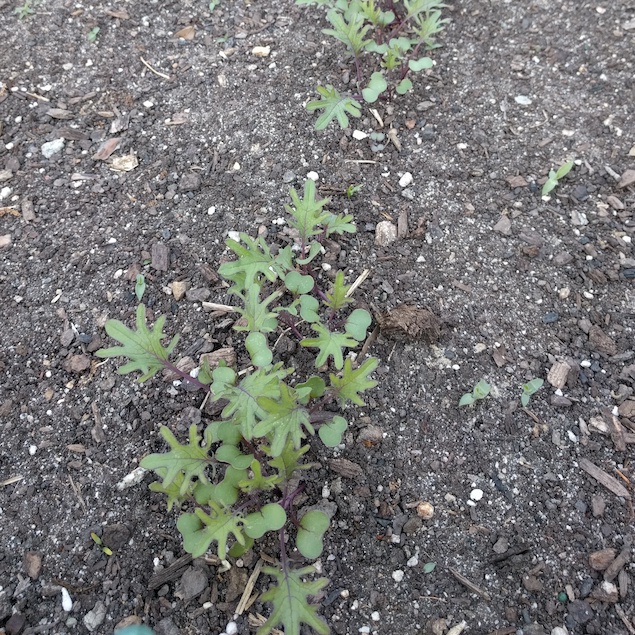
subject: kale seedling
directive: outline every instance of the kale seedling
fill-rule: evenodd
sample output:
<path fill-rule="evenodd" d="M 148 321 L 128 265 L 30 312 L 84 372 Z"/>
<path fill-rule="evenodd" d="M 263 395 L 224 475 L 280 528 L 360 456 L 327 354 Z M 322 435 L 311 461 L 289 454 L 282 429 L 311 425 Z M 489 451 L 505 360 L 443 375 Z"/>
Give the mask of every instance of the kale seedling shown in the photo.
<path fill-rule="evenodd" d="M 306 106 L 308 111 L 323 110 L 315 125 L 318 130 L 326 127 L 335 118 L 343 129 L 348 126 L 348 115 L 360 117 L 360 98 L 371 105 L 383 96 L 390 97 L 394 94 L 405 94 L 413 87 L 412 74 L 432 67 L 433 61 L 421 53 L 439 47 L 436 38 L 448 20 L 441 18 L 441 8 L 447 6 L 438 0 L 297 0 L 297 4 L 314 4 L 328 7 L 327 18 L 332 28 L 322 30 L 343 44 L 353 57 L 355 68 L 354 94 L 343 95 L 329 84 L 326 88 L 318 85 L 317 90 L 321 98 L 310 102 Z M 368 61 L 371 70 L 363 70 Z"/>
<path fill-rule="evenodd" d="M 358 346 L 365 338 L 372 319 L 365 309 L 349 309 L 352 302 L 343 272 L 338 272 L 329 287 L 322 289 L 319 262 L 326 236 L 356 232 L 351 215 L 335 215 L 326 210 L 327 200 L 316 200 L 315 183 L 307 180 L 302 199 L 292 188 L 289 225 L 296 231 L 297 243 L 274 251 L 263 239 L 240 234 L 240 241 L 229 239 L 225 242 L 238 259 L 222 264 L 218 271 L 232 286 L 228 292 L 238 300 L 236 310 L 241 315 L 233 329 L 246 335 L 244 345 L 251 365 L 240 372 L 222 362 L 214 367 L 204 361 L 194 377 L 169 360 L 178 342 L 178 335 L 163 346 L 165 317 L 159 317 L 151 330 L 146 324 L 145 306 L 138 305 L 135 331 L 116 320 L 108 320 L 105 331 L 122 345 L 98 351 L 99 357 L 127 356 L 128 362 L 119 368 L 119 373 L 142 372 L 139 381 L 145 381 L 166 368 L 224 405 L 219 421 L 207 422 L 200 431 L 196 424 L 189 428 L 189 439 L 182 444 L 165 425 L 159 432 L 171 449 L 166 453 L 149 454 L 140 463 L 160 479 L 149 487 L 167 496 L 167 508 L 183 508 L 177 523 L 186 551 L 198 558 L 214 544 L 219 558 L 240 557 L 268 532 L 276 532 L 280 549 L 279 566 L 263 568 L 276 582 L 261 598 L 274 604 L 272 613 L 257 635 L 266 635 L 281 624 L 286 635 L 299 635 L 303 623 L 321 635 L 330 631 L 309 600 L 328 584 L 327 579 L 307 580 L 315 567 L 292 568 L 287 550 L 291 543 L 289 530 L 294 529 L 296 549 L 309 561 L 320 556 L 331 519 L 322 511 L 312 510 L 298 518 L 294 502 L 305 487 L 299 476 L 313 466 L 304 459 L 310 448 L 306 439 L 316 434 L 327 448 L 339 445 L 348 426 L 342 411 L 349 404 L 364 405 L 361 394 L 378 383 L 369 377 L 379 362 L 371 357 L 356 366 L 345 352 Z M 276 360 L 273 342 L 281 326 L 298 339 L 300 345 L 313 352 L 316 373 L 308 377 Z"/>
<path fill-rule="evenodd" d="M 38 0 L 25 0 L 23 4 L 15 8 L 14 12 L 20 20 L 23 20 L 35 13 L 35 5 Z"/>
<path fill-rule="evenodd" d="M 465 393 L 461 398 L 458 405 L 460 406 L 473 405 L 476 401 L 484 399 L 489 395 L 491 387 L 483 378 L 474 387 L 472 393 Z"/>
<path fill-rule="evenodd" d="M 574 161 L 571 160 L 565 163 L 556 171 L 550 169 L 547 181 L 544 184 L 542 190 L 542 196 L 546 196 L 550 192 L 558 185 L 558 182 L 568 174 L 574 165 Z"/>
<path fill-rule="evenodd" d="M 522 385 L 521 403 L 523 407 L 527 407 L 529 403 L 531 396 L 537 392 L 544 384 L 544 380 L 540 378 L 536 378 Z"/>

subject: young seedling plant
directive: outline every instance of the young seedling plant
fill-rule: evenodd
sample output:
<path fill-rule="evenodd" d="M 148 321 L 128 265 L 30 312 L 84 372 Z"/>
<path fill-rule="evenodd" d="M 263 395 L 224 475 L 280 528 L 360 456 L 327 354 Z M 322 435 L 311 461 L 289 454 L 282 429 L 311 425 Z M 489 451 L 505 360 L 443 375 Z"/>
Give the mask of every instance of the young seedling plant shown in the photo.
<path fill-rule="evenodd" d="M 558 184 L 560 180 L 568 174 L 574 165 L 574 161 L 570 160 L 559 167 L 558 171 L 550 170 L 547 181 L 543 185 L 542 192 L 542 196 L 547 196 Z"/>
<path fill-rule="evenodd" d="M 521 403 L 523 407 L 527 407 L 530 401 L 531 396 L 537 392 L 544 385 L 544 380 L 540 378 L 536 378 L 522 385 Z"/>
<path fill-rule="evenodd" d="M 308 438 L 316 434 L 327 448 L 339 445 L 348 425 L 342 411 L 351 404 L 363 406 L 362 394 L 378 383 L 369 377 L 379 362 L 372 357 L 356 365 L 346 352 L 360 345 L 372 320 L 367 310 L 352 307 L 343 271 L 338 271 L 329 288 L 322 288 L 319 259 L 324 250 L 322 241 L 331 235 L 356 232 L 351 215 L 336 215 L 326 210 L 327 200 L 316 200 L 315 183 L 307 180 L 302 198 L 291 189 L 290 224 L 297 234 L 297 244 L 275 250 L 262 239 L 240 234 L 240 241 L 229 239 L 225 243 L 238 258 L 220 265 L 219 272 L 232 285 L 229 291 L 238 301 L 235 309 L 240 316 L 233 329 L 245 335 L 244 346 L 252 364 L 241 372 L 221 362 L 213 368 L 205 361 L 193 375 L 182 371 L 170 359 L 178 343 L 178 335 L 164 346 L 164 317 L 158 317 L 153 328 L 147 327 L 145 305 L 137 306 L 135 331 L 116 320 L 108 320 L 105 331 L 122 345 L 98 351 L 100 358 L 124 356 L 129 360 L 118 369 L 123 374 L 139 370 L 141 383 L 165 368 L 177 374 L 190 385 L 210 394 L 208 398 L 225 403 L 219 420 L 210 422 L 201 429 L 192 424 L 187 442 L 181 443 L 165 425 L 159 431 L 171 450 L 146 456 L 140 463 L 159 477 L 149 488 L 166 495 L 168 511 L 176 506 L 182 510 L 177 523 L 186 551 L 198 558 L 213 545 L 219 558 L 240 557 L 269 531 L 278 534 L 279 566 L 262 568 L 275 582 L 261 597 L 274 605 L 267 622 L 258 629 L 258 635 L 267 635 L 280 624 L 287 635 L 299 635 L 303 623 L 322 635 L 330 630 L 309 601 L 327 585 L 328 579 L 307 579 L 315 570 L 311 565 L 293 569 L 290 560 L 291 534 L 295 533 L 295 548 L 308 560 L 319 558 L 330 519 L 323 511 L 311 510 L 299 517 L 294 503 L 306 486 L 300 476 L 313 466 L 305 459 L 309 451 Z M 298 339 L 300 345 L 314 353 L 315 373 L 300 378 L 300 372 L 275 359 L 274 343 L 281 326 Z"/>
<path fill-rule="evenodd" d="M 484 399 L 489 395 L 491 387 L 484 379 L 481 379 L 474 387 L 471 393 L 465 393 L 461 398 L 458 405 L 461 406 L 472 405 L 478 401 Z"/>
<path fill-rule="evenodd" d="M 308 102 L 306 107 L 309 112 L 323 111 L 314 125 L 317 130 L 324 129 L 332 120 L 337 120 L 342 128 L 348 127 L 349 116 L 361 117 L 361 100 L 373 105 L 380 97 L 392 97 L 395 93 L 401 95 L 407 93 L 413 86 L 412 75 L 433 66 L 433 61 L 423 53 L 438 47 L 436 38 L 448 20 L 441 18 L 441 9 L 447 6 L 438 0 L 296 0 L 297 5 L 312 4 L 328 7 L 327 18 L 332 28 L 322 30 L 343 44 L 353 59 L 355 70 L 354 88 L 352 94 L 342 94 L 331 85 L 316 87 L 321 99 Z"/>

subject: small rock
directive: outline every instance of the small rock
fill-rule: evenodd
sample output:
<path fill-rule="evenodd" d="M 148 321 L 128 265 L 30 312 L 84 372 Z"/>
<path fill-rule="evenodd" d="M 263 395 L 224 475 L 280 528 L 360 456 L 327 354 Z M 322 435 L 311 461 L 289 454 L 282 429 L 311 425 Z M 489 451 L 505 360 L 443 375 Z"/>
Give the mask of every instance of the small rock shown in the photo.
<path fill-rule="evenodd" d="M 613 195 L 611 195 L 607 197 L 607 202 L 613 209 L 617 210 L 621 210 L 625 209 L 625 206 L 623 202 L 617 197 Z"/>
<path fill-rule="evenodd" d="M 81 373 L 89 368 L 91 364 L 91 360 L 89 356 L 82 354 L 77 354 L 79 355 L 74 355 L 64 362 L 64 367 L 67 372 Z"/>
<path fill-rule="evenodd" d="M 396 570 L 392 572 L 391 576 L 395 582 L 400 582 L 403 580 L 404 576 L 404 571 L 402 570 Z"/>
<path fill-rule="evenodd" d="M 375 244 L 384 247 L 388 246 L 397 239 L 397 228 L 391 221 L 382 221 L 377 224 L 375 231 Z"/>
<path fill-rule="evenodd" d="M 525 575 L 522 580 L 523 585 L 526 590 L 532 592 L 538 592 L 543 590 L 544 586 L 543 582 L 536 577 L 531 575 Z"/>
<path fill-rule="evenodd" d="M 127 525 L 119 523 L 114 523 L 105 527 L 103 532 L 102 539 L 103 543 L 113 551 L 120 551 L 129 541 L 131 537 L 131 532 Z"/>
<path fill-rule="evenodd" d="M 196 598 L 204 592 L 208 586 L 208 578 L 206 574 L 201 568 L 195 567 L 189 567 L 182 576 L 180 582 L 180 589 L 174 594 L 179 598 L 186 602 Z"/>
<path fill-rule="evenodd" d="M 575 600 L 569 603 L 568 608 L 569 614 L 575 623 L 582 625 L 591 620 L 594 616 L 594 612 L 590 605 L 586 602 L 581 600 Z"/>
<path fill-rule="evenodd" d="M 12 238 L 11 234 L 7 234 L 3 235 L 0 235 L 0 249 L 3 249 L 11 245 L 12 239 Z"/>
<path fill-rule="evenodd" d="M 558 312 L 554 311 L 550 311 L 543 315 L 542 321 L 546 324 L 554 323 L 558 321 L 560 316 Z"/>
<path fill-rule="evenodd" d="M 567 629 L 562 627 L 554 627 L 552 630 L 550 635 L 569 635 Z"/>
<path fill-rule="evenodd" d="M 495 225 L 494 224 L 493 230 L 499 233 L 507 236 L 511 235 L 511 220 L 507 215 L 503 214 Z"/>
<path fill-rule="evenodd" d="M 539 624 L 534 622 L 534 623 L 528 625 L 523 628 L 523 635 L 546 635 L 546 632 L 543 626 Z"/>
<path fill-rule="evenodd" d="M 265 57 L 269 56 L 271 50 L 271 46 L 255 46 L 252 50 L 252 55 L 256 56 L 257 57 Z"/>
<path fill-rule="evenodd" d="M 597 571 L 604 571 L 616 556 L 616 550 L 612 548 L 607 548 L 591 553 L 589 556 L 589 564 L 591 568 Z"/>
<path fill-rule="evenodd" d="M 409 172 L 405 172 L 402 176 L 399 181 L 399 183 L 400 187 L 404 188 L 412 184 L 414 179 L 413 180 L 413 175 Z"/>
<path fill-rule="evenodd" d="M 418 504 L 416 508 L 417 515 L 424 520 L 430 520 L 434 515 L 434 506 L 430 502 L 424 501 Z"/>
<path fill-rule="evenodd" d="M 60 152 L 64 147 L 65 142 L 63 138 L 59 138 L 45 143 L 41 146 L 41 150 L 44 157 L 48 159 L 58 152 Z"/>
<path fill-rule="evenodd" d="M 572 401 L 568 398 L 564 396 L 560 395 L 552 395 L 550 399 L 551 406 L 560 407 L 569 407 L 572 405 Z"/>
<path fill-rule="evenodd" d="M 0 182 L 4 182 L 9 180 L 13 177 L 13 173 L 11 170 L 3 169 L 4 170 L 0 170 Z"/>
<path fill-rule="evenodd" d="M 619 600 L 618 590 L 615 584 L 604 580 L 591 594 L 591 597 L 602 602 L 615 603 Z"/>
<path fill-rule="evenodd" d="M 590 577 L 586 577 L 582 582 L 579 588 L 579 597 L 583 599 L 589 596 L 592 590 L 594 584 L 594 580 Z"/>
<path fill-rule="evenodd" d="M 345 478 L 360 479 L 364 477 L 364 471 L 360 465 L 345 458 L 334 458 L 329 461 L 329 466 L 331 470 L 339 474 Z"/>
<path fill-rule="evenodd" d="M 29 199 L 25 199 L 22 203 L 21 209 L 23 218 L 25 222 L 32 222 L 35 220 L 35 216 L 33 203 Z"/>
<path fill-rule="evenodd" d="M 635 401 L 631 400 L 626 400 L 618 407 L 618 411 L 620 416 L 628 418 L 635 418 Z"/>
<path fill-rule="evenodd" d="M 578 185 L 573 188 L 572 192 L 572 196 L 578 200 L 578 201 L 582 201 L 586 200 L 589 196 L 587 189 L 584 185 Z"/>
<path fill-rule="evenodd" d="M 18 613 L 14 613 L 5 624 L 5 627 L 7 635 L 20 635 L 24 629 L 26 623 L 26 619 L 22 614 Z"/>
<path fill-rule="evenodd" d="M 375 447 L 381 443 L 383 439 L 383 432 L 381 428 L 377 426 L 370 425 L 361 430 L 357 438 L 358 443 L 362 444 L 364 447 L 369 448 Z"/>
<path fill-rule="evenodd" d="M 174 298 L 177 302 L 181 300 L 185 295 L 188 285 L 187 281 L 183 280 L 184 281 L 174 280 L 171 285 L 172 294 Z"/>
<path fill-rule="evenodd" d="M 416 534 L 423 525 L 423 522 L 421 518 L 417 516 L 411 518 L 404 524 L 403 528 L 403 532 L 407 535 L 412 535 Z"/>
<path fill-rule="evenodd" d="M 482 489 L 481 489 L 475 488 L 477 489 L 473 489 L 470 493 L 470 498 L 474 501 L 480 501 L 483 497 L 484 493 Z"/>
<path fill-rule="evenodd" d="M 493 546 L 494 552 L 498 554 L 502 554 L 506 552 L 509 548 L 509 544 L 508 540 L 504 537 L 500 537 Z"/>
<path fill-rule="evenodd" d="M 169 264 L 169 247 L 163 243 L 158 242 L 153 244 L 151 250 L 151 266 L 158 271 L 167 271 Z"/>
<path fill-rule="evenodd" d="M 42 568 L 42 557 L 39 553 L 31 551 L 27 551 L 25 554 L 23 563 L 24 569 L 28 576 L 32 579 L 36 579 L 40 576 Z"/>
<path fill-rule="evenodd" d="M 154 626 L 154 628 L 156 635 L 180 635 L 180 629 L 177 627 L 172 619 L 167 616 Z"/>
<path fill-rule="evenodd" d="M 587 215 L 583 213 L 576 210 L 571 210 L 570 215 L 571 223 L 575 226 L 584 226 L 588 224 L 588 220 Z"/>
<path fill-rule="evenodd" d="M 83 617 L 83 622 L 88 631 L 92 632 L 98 629 L 104 621 L 106 616 L 106 607 L 102 601 L 97 601 L 94 607 Z"/>
<path fill-rule="evenodd" d="M 186 291 L 186 299 L 191 302 L 199 302 L 206 301 L 210 297 L 211 293 L 209 289 L 202 287 L 200 288 L 190 289 Z"/>
<path fill-rule="evenodd" d="M 200 176 L 196 173 L 192 172 L 193 173 L 187 173 L 182 175 L 179 184 L 179 190 L 182 192 L 187 192 L 196 191 L 201 188 L 202 181 Z"/>
<path fill-rule="evenodd" d="M 129 626 L 136 626 L 141 625 L 142 621 L 140 617 L 136 615 L 131 615 L 121 619 L 114 627 L 115 634 L 113 635 L 118 635 L 117 631 L 125 628 Z M 140 632 L 139 635 L 147 635 L 144 633 Z M 151 632 L 147 634 L 151 635 Z"/>
<path fill-rule="evenodd" d="M 589 344 L 591 349 L 611 356 L 617 354 L 617 344 L 608 336 L 607 336 L 599 326 L 593 325 L 589 332 Z"/>
<path fill-rule="evenodd" d="M 635 183 L 635 170 L 629 169 L 623 173 L 619 182 L 618 187 L 622 188 L 627 187 Z"/>
<path fill-rule="evenodd" d="M 559 266 L 563 266 L 569 264 L 573 262 L 574 258 L 570 253 L 566 252 L 561 252 L 554 257 L 553 261 L 555 265 Z"/>
<path fill-rule="evenodd" d="M 528 96 L 523 95 L 519 95 L 514 98 L 514 99 L 516 103 L 520 105 L 525 106 L 531 105 L 532 101 Z"/>
<path fill-rule="evenodd" d="M 64 331 L 60 337 L 60 342 L 63 347 L 66 348 L 71 345 L 75 338 L 75 332 L 70 328 Z"/>
<path fill-rule="evenodd" d="M 362 140 L 367 138 L 368 134 L 362 131 L 358 130 L 354 130 L 352 133 L 353 138 L 357 140 Z"/>

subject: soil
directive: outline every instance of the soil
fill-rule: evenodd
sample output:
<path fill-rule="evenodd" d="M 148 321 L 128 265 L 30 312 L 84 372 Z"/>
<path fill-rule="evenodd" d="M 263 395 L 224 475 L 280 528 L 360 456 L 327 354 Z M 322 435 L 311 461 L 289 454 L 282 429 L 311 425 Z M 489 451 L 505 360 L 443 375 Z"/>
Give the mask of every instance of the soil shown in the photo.
<path fill-rule="evenodd" d="M 372 272 L 355 297 L 384 316 L 401 305 L 429 310 L 440 319 L 438 338 L 389 337 L 398 325 L 379 335 L 367 351 L 381 361 L 366 407 L 347 412 L 351 425 L 344 447 L 331 451 L 314 444 L 315 469 L 307 482 L 307 500 L 336 506 L 320 567 L 331 581 L 319 609 L 335 633 L 427 634 L 449 632 L 531 634 L 625 634 L 635 632 L 632 487 L 635 420 L 635 255 L 633 251 L 635 192 L 627 171 L 635 169 L 634 65 L 634 2 L 459 0 L 443 11 L 450 18 L 432 69 L 395 103 L 378 102 L 376 118 L 367 107 L 348 131 L 333 125 L 318 133 L 304 107 L 320 82 L 344 89 L 352 67 L 342 48 L 327 38 L 324 10 L 280 0 L 221 0 L 210 14 L 207 2 L 142 0 L 111 5 L 52 0 L 31 4 L 35 13 L 19 19 L 16 0 L 0 0 L 0 286 L 4 323 L 0 337 L 0 627 L 8 633 L 110 633 L 125 618 L 136 616 L 160 633 L 220 633 L 231 619 L 258 556 L 223 567 L 212 557 L 189 563 L 163 497 L 148 490 L 152 475 L 118 488 L 146 453 L 165 449 L 157 429 L 165 422 L 180 436 L 201 417 L 200 398 L 156 377 L 142 386 L 93 354 L 108 341 L 103 328 L 106 318 L 134 321 L 136 273 L 145 274 L 148 316 L 168 315 L 166 331 L 181 334 L 180 354 L 193 356 L 238 341 L 229 320 L 203 310 L 202 301 L 229 302 L 215 270 L 229 255 L 223 243 L 228 231 L 265 232 L 275 243 L 290 186 L 299 189 L 312 171 L 332 211 L 354 213 L 359 232 L 339 241 L 336 260 L 351 282 L 366 268 Z M 570 157 L 577 164 L 545 201 L 539 192 L 545 177 Z M 457 403 L 482 378 L 491 384 L 490 395 L 469 408 Z M 397 241 L 384 246 L 375 243 L 376 225 L 389 220 L 399 229 Z M 270 610 L 258 601 L 236 620 L 239 633 L 254 632 L 248 618 Z M 536 377 L 546 381 L 524 409 L 519 402 L 523 384 Z M 384 141 L 353 138 L 352 130 L 385 133 Z M 109 558 L 90 537 L 93 531 L 114 551 Z M 364 186 L 350 201 L 344 191 L 354 183 Z M 271 48 L 267 58 L 252 54 L 255 46 Z M 152 577 L 176 563 L 166 581 Z M 64 611 L 62 587 L 74 603 Z"/>

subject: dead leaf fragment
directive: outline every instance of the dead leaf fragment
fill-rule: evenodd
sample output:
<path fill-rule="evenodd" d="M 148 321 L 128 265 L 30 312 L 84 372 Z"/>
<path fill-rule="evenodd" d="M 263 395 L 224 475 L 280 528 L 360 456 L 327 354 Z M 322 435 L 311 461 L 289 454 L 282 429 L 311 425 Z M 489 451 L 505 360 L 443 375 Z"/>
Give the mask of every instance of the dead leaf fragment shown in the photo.
<path fill-rule="evenodd" d="M 114 10 L 106 9 L 104 12 L 105 14 L 117 19 L 125 20 L 129 20 L 130 16 L 126 10 Z"/>
<path fill-rule="evenodd" d="M 64 368 L 69 372 L 80 373 L 90 368 L 91 361 L 88 355 L 81 354 L 77 354 L 70 357 L 64 364 Z"/>
<path fill-rule="evenodd" d="M 331 470 L 339 474 L 345 478 L 358 479 L 363 478 L 364 474 L 363 470 L 360 465 L 344 458 L 334 458 L 329 461 L 329 465 Z"/>
<path fill-rule="evenodd" d="M 126 172 L 135 169 L 139 164 L 138 158 L 134 152 L 131 152 L 130 154 L 119 157 L 113 158 L 112 162 L 110 166 L 112 170 L 117 171 L 122 171 Z"/>
<path fill-rule="evenodd" d="M 229 368 L 236 368 L 237 359 L 235 350 L 231 347 L 225 347 L 209 353 L 202 354 L 199 359 L 199 363 L 201 366 L 206 362 L 209 366 L 210 370 L 217 368 L 222 360 Z"/>
<path fill-rule="evenodd" d="M 93 160 L 105 160 L 109 158 L 118 147 L 121 140 L 121 137 L 115 137 L 107 140 L 102 143 L 96 153 L 92 157 Z"/>
<path fill-rule="evenodd" d="M 175 37 L 180 38 L 187 40 L 193 40 L 196 33 L 196 29 L 192 24 L 181 29 L 175 33 Z"/>
<path fill-rule="evenodd" d="M 403 340 L 412 340 L 423 339 L 431 343 L 437 341 L 440 335 L 441 325 L 440 321 L 431 311 L 411 305 L 402 304 L 385 314 L 377 316 L 381 334 L 390 339 Z"/>

